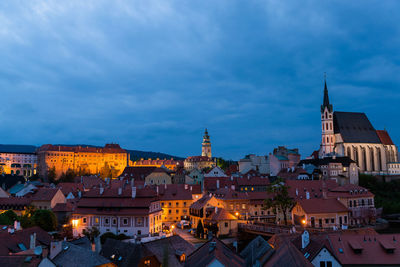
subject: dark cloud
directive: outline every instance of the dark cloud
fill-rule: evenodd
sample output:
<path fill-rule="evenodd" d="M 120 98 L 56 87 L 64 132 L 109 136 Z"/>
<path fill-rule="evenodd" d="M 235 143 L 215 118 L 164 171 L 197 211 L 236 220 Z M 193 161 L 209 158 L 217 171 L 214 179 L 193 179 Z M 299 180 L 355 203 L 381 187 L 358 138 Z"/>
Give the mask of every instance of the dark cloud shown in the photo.
<path fill-rule="evenodd" d="M 159 151 L 183 156 L 199 154 L 203 128 L 208 127 L 212 138 L 214 155 L 237 159 L 248 153 L 266 154 L 278 145 L 298 146 L 304 155 L 319 147 L 320 136 L 319 107 L 322 97 L 323 73 L 328 72 L 328 85 L 335 110 L 365 111 L 376 128 L 387 128 L 396 143 L 400 141 L 397 106 L 400 99 L 399 58 L 400 40 L 398 18 L 399 2 L 393 1 L 220 1 L 92 1 L 56 1 L 0 2 L 0 107 L 1 143 L 41 144 L 46 143 L 87 143 L 101 145 L 107 142 L 118 142 L 126 148 Z"/>

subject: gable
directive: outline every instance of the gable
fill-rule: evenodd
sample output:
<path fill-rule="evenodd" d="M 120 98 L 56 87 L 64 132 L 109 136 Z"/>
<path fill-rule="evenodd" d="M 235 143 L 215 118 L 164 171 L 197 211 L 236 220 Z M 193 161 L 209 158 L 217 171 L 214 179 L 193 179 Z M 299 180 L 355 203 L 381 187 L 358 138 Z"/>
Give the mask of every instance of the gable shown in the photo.
<path fill-rule="evenodd" d="M 333 267 L 340 266 L 342 266 L 341 265 L 335 257 L 330 252 L 324 245 L 318 253 L 317 253 L 313 259 L 309 259 L 311 263 L 315 266 L 320 266 L 320 262 L 325 261 L 323 262 L 331 261 Z"/>

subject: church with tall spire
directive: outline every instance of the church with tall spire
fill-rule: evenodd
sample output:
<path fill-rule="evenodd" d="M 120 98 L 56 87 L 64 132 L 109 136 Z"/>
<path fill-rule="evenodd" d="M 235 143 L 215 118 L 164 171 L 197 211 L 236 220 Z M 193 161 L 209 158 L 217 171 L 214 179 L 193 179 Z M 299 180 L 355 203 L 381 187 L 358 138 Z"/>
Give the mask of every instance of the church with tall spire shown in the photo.
<path fill-rule="evenodd" d="M 393 164 L 398 162 L 398 150 L 386 130 L 375 130 L 365 113 L 355 112 L 341 112 L 333 110 L 333 106 L 330 102 L 328 91 L 327 83 L 325 79 L 323 94 L 323 102 L 320 109 L 321 117 L 321 142 L 319 152 L 319 157 L 322 158 L 334 156 L 344 157 L 348 157 L 356 163 L 360 172 L 372 174 L 387 174 L 392 172 L 391 167 Z M 349 170 L 336 170 L 340 172 L 349 171 L 359 171 L 357 170 Z"/>

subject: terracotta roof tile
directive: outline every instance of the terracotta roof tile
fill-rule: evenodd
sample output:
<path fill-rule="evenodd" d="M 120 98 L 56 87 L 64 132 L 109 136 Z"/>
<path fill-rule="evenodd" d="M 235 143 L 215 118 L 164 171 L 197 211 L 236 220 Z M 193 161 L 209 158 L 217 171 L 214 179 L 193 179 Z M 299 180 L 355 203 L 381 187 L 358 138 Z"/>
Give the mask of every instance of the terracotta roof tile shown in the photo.
<path fill-rule="evenodd" d="M 298 203 L 307 214 L 332 213 L 345 212 L 349 211 L 343 204 L 336 199 L 304 199 L 302 200 L 297 200 Z"/>

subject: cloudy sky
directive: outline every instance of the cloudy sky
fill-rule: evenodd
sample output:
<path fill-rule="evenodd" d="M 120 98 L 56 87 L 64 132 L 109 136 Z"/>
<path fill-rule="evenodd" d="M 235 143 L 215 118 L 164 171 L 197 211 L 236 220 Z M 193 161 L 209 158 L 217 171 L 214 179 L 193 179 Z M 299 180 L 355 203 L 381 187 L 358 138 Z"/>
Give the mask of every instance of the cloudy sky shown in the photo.
<path fill-rule="evenodd" d="M 231 0 L 189 1 L 88 1 L 17 1 L 7 0 L 0 3 L 0 144 L 34 144 L 53 143 L 102 145 L 108 142 L 119 142 L 124 148 L 163 152 L 181 156 L 196 155 L 201 152 L 202 135 L 205 127 L 209 129 L 215 156 L 236 159 L 250 153 L 266 155 L 279 144 L 299 148 L 302 154 L 307 155 L 320 146 L 320 105 L 322 100 L 323 76 L 326 71 L 330 96 L 336 111 L 365 111 L 376 129 L 386 128 L 395 142 L 400 143 L 399 105 L 400 95 L 400 1 L 235 1 Z"/>

